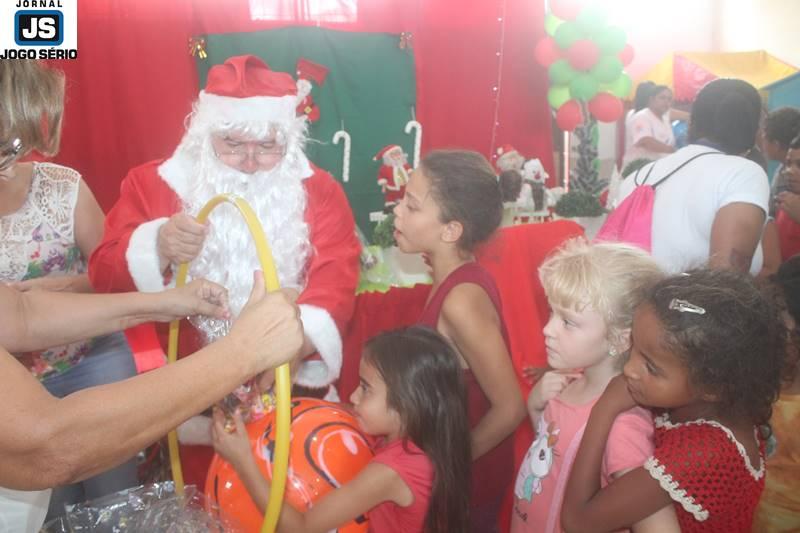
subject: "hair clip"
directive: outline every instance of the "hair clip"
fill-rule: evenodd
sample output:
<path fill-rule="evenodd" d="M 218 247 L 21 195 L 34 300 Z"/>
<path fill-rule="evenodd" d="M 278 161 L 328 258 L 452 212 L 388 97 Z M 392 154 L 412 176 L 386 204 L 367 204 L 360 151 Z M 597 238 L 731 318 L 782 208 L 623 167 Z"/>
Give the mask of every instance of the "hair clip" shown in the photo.
<path fill-rule="evenodd" d="M 679 299 L 672 299 L 668 307 L 671 310 L 676 310 L 680 312 L 687 312 L 702 315 L 706 313 L 705 309 L 699 306 L 693 304 L 687 301 Z"/>

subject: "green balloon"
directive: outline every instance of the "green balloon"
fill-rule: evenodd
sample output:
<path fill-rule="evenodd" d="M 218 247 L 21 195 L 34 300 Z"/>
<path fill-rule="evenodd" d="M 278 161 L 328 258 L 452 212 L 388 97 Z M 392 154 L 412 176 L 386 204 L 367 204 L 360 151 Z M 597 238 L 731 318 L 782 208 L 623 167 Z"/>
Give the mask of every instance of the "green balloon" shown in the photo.
<path fill-rule="evenodd" d="M 582 31 L 587 34 L 592 34 L 599 31 L 605 26 L 607 19 L 606 13 L 600 5 L 595 4 L 586 7 L 579 13 L 575 19 L 575 22 Z"/>
<path fill-rule="evenodd" d="M 632 82 L 629 76 L 623 72 L 619 77 L 610 83 L 601 85 L 601 89 L 610 93 L 617 97 L 625 99 L 629 96 L 632 86 Z"/>
<path fill-rule="evenodd" d="M 554 38 L 559 47 L 564 50 L 568 49 L 574 42 L 580 39 L 584 36 L 583 34 L 575 22 L 568 21 L 559 26 L 555 33 Z"/>
<path fill-rule="evenodd" d="M 551 107 L 556 110 L 561 107 L 564 103 L 571 99 L 569 87 L 557 85 L 550 88 L 547 95 L 548 102 Z"/>
<path fill-rule="evenodd" d="M 595 78 L 591 74 L 585 73 L 580 73 L 569 83 L 570 93 L 574 99 L 589 101 L 599 91 L 599 84 Z"/>
<path fill-rule="evenodd" d="M 551 13 L 547 13 L 544 20 L 544 25 L 546 33 L 551 36 L 555 36 L 555 34 L 558 28 L 564 21 Z"/>
<path fill-rule="evenodd" d="M 595 35 L 594 39 L 602 53 L 615 55 L 622 51 L 626 43 L 626 33 L 620 28 L 613 26 L 606 28 Z"/>
<path fill-rule="evenodd" d="M 568 61 L 563 58 L 552 63 L 548 69 L 549 78 L 552 85 L 565 85 L 571 82 L 576 77 L 577 73 L 570 65 Z"/>
<path fill-rule="evenodd" d="M 617 56 L 607 55 L 601 57 L 596 64 L 590 71 L 593 76 L 601 83 L 610 83 L 617 79 L 622 72 L 623 68 L 622 62 Z"/>

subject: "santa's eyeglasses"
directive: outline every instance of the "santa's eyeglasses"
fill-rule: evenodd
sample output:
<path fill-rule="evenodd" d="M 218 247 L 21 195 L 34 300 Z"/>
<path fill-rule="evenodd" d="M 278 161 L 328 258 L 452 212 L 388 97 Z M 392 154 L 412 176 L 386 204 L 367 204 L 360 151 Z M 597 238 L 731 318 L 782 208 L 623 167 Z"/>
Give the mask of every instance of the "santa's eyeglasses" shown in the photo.
<path fill-rule="evenodd" d="M 239 143 L 233 146 L 229 145 L 225 149 L 215 151 L 217 157 L 237 164 L 245 162 L 251 155 L 259 163 L 268 163 L 274 161 L 276 157 L 282 157 L 286 155 L 287 150 L 286 146 L 277 144 L 272 145 L 256 144 L 254 147 L 253 143 Z"/>
<path fill-rule="evenodd" d="M 23 145 L 20 138 L 14 138 L 12 140 L 0 143 L 0 171 L 5 170 L 14 164 L 14 163 L 21 153 Z"/>

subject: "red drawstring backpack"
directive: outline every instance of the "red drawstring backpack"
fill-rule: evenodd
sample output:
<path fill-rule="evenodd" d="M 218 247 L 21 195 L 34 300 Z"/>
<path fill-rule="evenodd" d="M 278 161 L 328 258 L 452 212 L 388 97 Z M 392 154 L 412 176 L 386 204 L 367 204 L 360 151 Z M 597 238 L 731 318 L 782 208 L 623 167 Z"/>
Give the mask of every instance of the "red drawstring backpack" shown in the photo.
<path fill-rule="evenodd" d="M 634 245 L 651 253 L 652 222 L 656 188 L 670 177 L 694 160 L 705 155 L 714 154 L 721 154 L 721 152 L 714 151 L 697 154 L 680 165 L 652 185 L 646 183 L 657 163 L 649 164 L 649 169 L 641 183 L 637 182 L 639 174 L 645 167 L 640 168 L 632 178 L 636 186 L 632 193 L 624 199 L 622 203 L 611 212 L 595 237 L 594 242 L 622 242 Z"/>

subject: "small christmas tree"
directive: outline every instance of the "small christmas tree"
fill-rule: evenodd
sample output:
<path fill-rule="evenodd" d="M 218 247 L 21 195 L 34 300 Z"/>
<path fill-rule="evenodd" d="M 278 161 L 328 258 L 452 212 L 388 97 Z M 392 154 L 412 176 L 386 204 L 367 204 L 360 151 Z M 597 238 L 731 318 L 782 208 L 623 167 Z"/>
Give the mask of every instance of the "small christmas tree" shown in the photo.
<path fill-rule="evenodd" d="M 593 117 L 574 129 L 571 158 L 574 162 L 570 169 L 570 190 L 585 192 L 594 195 L 598 195 L 607 187 L 607 183 L 600 179 L 599 175 L 598 144 L 599 134 L 597 122 Z"/>

